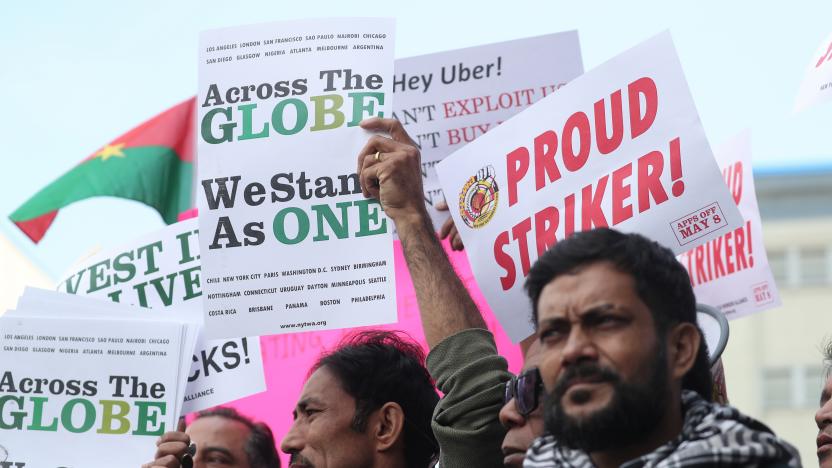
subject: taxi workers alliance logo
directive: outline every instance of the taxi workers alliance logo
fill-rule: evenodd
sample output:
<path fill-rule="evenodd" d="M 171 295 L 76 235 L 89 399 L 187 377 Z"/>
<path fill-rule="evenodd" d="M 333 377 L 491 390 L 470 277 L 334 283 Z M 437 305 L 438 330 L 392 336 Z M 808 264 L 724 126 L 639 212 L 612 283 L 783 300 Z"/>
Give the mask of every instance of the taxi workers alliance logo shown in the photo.
<path fill-rule="evenodd" d="M 493 217 L 497 209 L 499 197 L 499 191 L 495 176 L 494 168 L 489 165 L 479 170 L 476 175 L 469 178 L 464 185 L 459 196 L 459 208 L 461 216 L 466 225 L 472 228 L 479 228 L 485 226 Z"/>

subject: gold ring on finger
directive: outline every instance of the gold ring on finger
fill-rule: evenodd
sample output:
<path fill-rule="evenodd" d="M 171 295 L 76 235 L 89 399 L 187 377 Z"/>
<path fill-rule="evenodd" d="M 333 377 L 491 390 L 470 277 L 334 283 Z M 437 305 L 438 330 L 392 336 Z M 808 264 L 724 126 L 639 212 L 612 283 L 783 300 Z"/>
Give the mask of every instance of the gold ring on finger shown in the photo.
<path fill-rule="evenodd" d="M 374 160 L 377 162 L 380 162 L 380 153 L 381 152 L 377 151 L 374 156 Z"/>

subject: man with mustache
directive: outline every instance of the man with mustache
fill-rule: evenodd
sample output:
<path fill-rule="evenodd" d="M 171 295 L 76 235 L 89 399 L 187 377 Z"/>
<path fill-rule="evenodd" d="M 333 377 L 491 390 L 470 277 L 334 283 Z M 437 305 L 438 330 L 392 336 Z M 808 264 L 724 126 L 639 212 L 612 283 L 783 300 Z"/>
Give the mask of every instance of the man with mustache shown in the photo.
<path fill-rule="evenodd" d="M 542 353 L 539 369 L 545 389 L 544 423 L 547 434 L 534 442 L 527 455 L 524 467 L 578 467 L 791 466 L 800 466 L 799 453 L 790 445 L 775 436 L 766 426 L 738 412 L 735 408 L 710 403 L 711 383 L 704 340 L 696 322 L 695 301 L 688 275 L 671 251 L 641 236 L 602 228 L 580 233 L 555 245 L 538 259 L 527 278 L 526 287 L 532 301 Z"/>
<path fill-rule="evenodd" d="M 816 441 L 817 445 L 817 454 L 820 468 L 832 468 L 832 342 L 829 342 L 824 349 L 825 381 L 820 398 L 820 406 L 815 415 L 815 421 L 819 430 Z"/>
<path fill-rule="evenodd" d="M 333 351 L 322 355 L 312 368 L 295 408 L 293 425 L 281 443 L 281 450 L 290 455 L 289 468 L 428 468 L 438 451 L 438 447 L 430 429 L 431 416 L 438 399 L 434 386 L 423 364 L 424 356 L 419 345 L 392 332 L 366 331 L 348 337 Z"/>

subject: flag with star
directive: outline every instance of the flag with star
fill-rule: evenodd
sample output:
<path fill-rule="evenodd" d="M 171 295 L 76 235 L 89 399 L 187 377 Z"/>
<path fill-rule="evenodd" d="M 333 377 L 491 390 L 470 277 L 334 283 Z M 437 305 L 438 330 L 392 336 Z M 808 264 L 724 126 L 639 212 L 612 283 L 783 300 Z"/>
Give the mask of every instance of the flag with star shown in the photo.
<path fill-rule="evenodd" d="M 192 207 L 192 192 L 195 152 L 195 98 L 191 98 L 163 112 L 112 141 L 37 193 L 10 215 L 10 219 L 36 244 L 40 241 L 57 215 L 59 209 L 74 202 L 97 196 L 108 196 L 125 198 L 141 202 L 157 210 L 167 224 L 174 223 L 180 213 Z"/>

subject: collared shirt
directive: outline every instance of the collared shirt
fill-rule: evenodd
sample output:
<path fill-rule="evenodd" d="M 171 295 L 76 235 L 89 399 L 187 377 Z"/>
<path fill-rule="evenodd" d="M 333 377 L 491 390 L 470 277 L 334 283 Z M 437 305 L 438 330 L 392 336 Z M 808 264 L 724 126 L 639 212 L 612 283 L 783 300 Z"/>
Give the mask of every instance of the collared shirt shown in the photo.
<path fill-rule="evenodd" d="M 800 456 L 795 448 L 775 435 L 769 428 L 760 422 L 742 414 L 735 408 L 707 402 L 694 391 L 684 390 L 682 396 L 684 419 L 683 427 L 679 436 L 649 453 L 623 464 L 621 468 L 670 468 L 700 466 L 752 466 L 775 467 L 801 467 Z M 527 453 L 524 468 L 572 467 L 577 468 L 589 468 L 594 466 L 587 453 L 562 446 L 549 434 L 537 439 Z"/>

